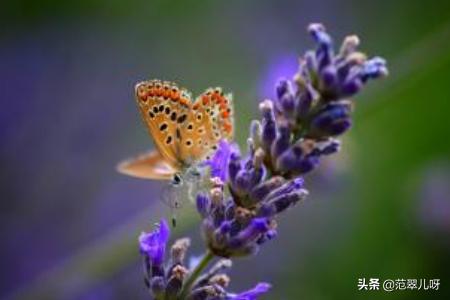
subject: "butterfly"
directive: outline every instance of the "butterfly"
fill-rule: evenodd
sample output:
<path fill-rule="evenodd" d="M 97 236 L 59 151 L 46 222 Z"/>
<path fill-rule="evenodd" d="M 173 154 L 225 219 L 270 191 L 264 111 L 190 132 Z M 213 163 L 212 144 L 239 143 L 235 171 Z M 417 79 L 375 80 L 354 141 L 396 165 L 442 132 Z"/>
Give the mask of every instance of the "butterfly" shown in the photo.
<path fill-rule="evenodd" d="M 183 88 L 178 87 L 175 83 L 155 79 L 138 83 L 135 87 L 135 96 L 142 119 L 147 128 L 150 135 L 153 139 L 156 149 L 150 152 L 125 161 L 117 165 L 120 173 L 140 178 L 160 180 L 171 180 L 174 185 L 179 184 L 187 170 L 210 158 L 211 154 L 217 149 L 219 141 L 223 139 L 231 140 L 233 136 L 234 125 L 232 99 L 231 94 L 225 95 L 220 88 L 209 88 L 193 101 L 190 92 Z"/>

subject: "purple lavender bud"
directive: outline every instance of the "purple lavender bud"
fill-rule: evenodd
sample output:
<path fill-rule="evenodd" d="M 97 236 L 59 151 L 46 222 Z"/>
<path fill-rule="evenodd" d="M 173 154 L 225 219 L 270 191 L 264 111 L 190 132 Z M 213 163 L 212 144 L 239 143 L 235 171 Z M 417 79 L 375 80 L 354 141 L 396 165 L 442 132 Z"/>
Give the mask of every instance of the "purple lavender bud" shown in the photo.
<path fill-rule="evenodd" d="M 165 283 L 164 278 L 161 276 L 156 276 L 152 278 L 151 279 L 149 285 L 150 289 L 152 293 L 155 297 L 161 297 L 165 291 L 166 286 Z"/>
<path fill-rule="evenodd" d="M 295 102 L 295 97 L 294 95 L 289 93 L 290 94 L 286 94 L 279 100 L 281 105 L 282 111 L 285 117 L 291 118 L 294 114 Z"/>
<path fill-rule="evenodd" d="M 293 145 L 279 156 L 275 163 L 276 169 L 283 172 L 287 172 L 292 169 L 299 159 L 303 158 L 307 153 L 305 151 L 307 150 L 301 145 L 302 143 L 297 142 L 297 143 Z"/>
<path fill-rule="evenodd" d="M 311 123 L 310 130 L 310 135 L 316 137 L 320 137 L 333 136 L 341 134 L 347 130 L 351 126 L 350 116 L 351 106 L 348 102 L 342 102 L 332 103 L 328 104 L 325 108 L 314 117 Z"/>
<path fill-rule="evenodd" d="M 284 193 L 289 192 L 298 191 L 303 188 L 305 182 L 303 178 L 299 177 L 297 177 L 284 185 L 276 192 L 280 193 Z"/>
<path fill-rule="evenodd" d="M 265 214 L 270 213 L 270 215 L 265 215 L 265 217 L 272 216 L 282 212 L 295 204 L 299 201 L 304 199 L 308 192 L 304 189 L 301 189 L 296 191 L 288 193 L 285 193 L 274 198 L 271 198 L 270 201 L 264 203 L 263 206 L 266 206 L 263 211 Z"/>
<path fill-rule="evenodd" d="M 333 52 L 333 45 L 331 37 L 325 32 L 325 27 L 321 24 L 311 24 L 308 28 L 309 32 L 318 45 L 319 46 L 316 52 L 316 55 L 318 63 L 318 70 L 321 70 L 327 66 L 332 62 Z"/>
<path fill-rule="evenodd" d="M 212 218 L 214 226 L 219 226 L 225 218 L 225 208 L 223 204 L 218 204 L 220 205 L 215 205 L 210 214 L 210 218 Z"/>
<path fill-rule="evenodd" d="M 233 191 L 237 193 L 239 195 L 245 195 L 249 190 L 251 186 L 251 174 L 246 170 L 241 170 L 236 177 L 235 184 L 234 186 L 233 184 Z"/>
<path fill-rule="evenodd" d="M 335 66 L 334 65 L 330 65 L 326 67 L 320 72 L 320 74 L 323 86 L 326 89 L 330 89 L 334 88 L 337 83 L 337 71 Z"/>
<path fill-rule="evenodd" d="M 318 23 L 313 23 L 308 26 L 308 31 L 316 42 L 320 45 L 331 46 L 332 42 L 332 41 L 329 35 L 325 32 L 325 28 L 322 24 Z"/>
<path fill-rule="evenodd" d="M 294 145 L 294 146 L 284 153 L 278 158 L 276 163 L 277 169 L 286 173 L 301 174 L 309 172 L 317 166 L 319 161 L 318 157 L 304 154 L 304 150 L 302 150 L 302 147 L 298 145 Z"/>
<path fill-rule="evenodd" d="M 265 121 L 267 122 L 263 122 L 262 133 L 262 139 L 263 145 L 265 149 L 270 149 L 271 145 L 274 140 L 276 136 L 276 125 L 275 121 Z"/>
<path fill-rule="evenodd" d="M 276 169 L 284 173 L 287 173 L 292 167 L 296 162 L 298 160 L 299 156 L 294 153 L 291 146 L 287 151 L 280 155 L 276 161 Z"/>
<path fill-rule="evenodd" d="M 259 245 L 261 245 L 270 240 L 274 239 L 277 235 L 277 231 L 274 229 L 267 231 L 267 233 L 266 233 L 259 238 L 256 242 Z"/>
<path fill-rule="evenodd" d="M 341 89 L 341 96 L 344 97 L 352 96 L 359 92 L 362 89 L 363 85 L 362 79 L 358 77 L 354 77 L 354 78 L 347 80 L 342 84 Z"/>
<path fill-rule="evenodd" d="M 231 196 L 225 203 L 225 213 L 224 211 L 225 219 L 227 220 L 231 220 L 234 216 L 236 206 L 235 205 Z"/>
<path fill-rule="evenodd" d="M 260 111 L 261 109 L 263 115 L 262 126 L 262 143 L 265 149 L 270 149 L 271 146 L 276 136 L 276 127 L 275 118 L 273 110 L 273 106 L 272 101 L 268 100 L 264 100 L 260 105 Z"/>
<path fill-rule="evenodd" d="M 313 102 L 319 98 L 318 94 L 311 85 L 312 84 L 307 84 L 302 92 L 298 93 L 297 98 L 298 98 L 295 110 L 296 110 L 296 114 L 297 118 L 304 118 L 310 111 Z"/>
<path fill-rule="evenodd" d="M 283 78 L 282 78 L 277 82 L 276 87 L 276 93 L 277 99 L 281 99 L 286 93 L 290 93 L 291 91 L 290 83 L 287 79 Z"/>
<path fill-rule="evenodd" d="M 216 230 L 214 234 L 214 243 L 215 243 L 214 247 L 216 248 L 220 248 L 224 246 L 228 238 L 229 232 L 231 231 L 232 223 L 229 221 L 223 221 Z"/>
<path fill-rule="evenodd" d="M 251 243 L 255 241 L 261 234 L 266 232 L 270 229 L 269 222 L 268 218 L 257 218 L 252 220 L 250 224 L 236 236 L 232 238 L 229 242 L 230 247 L 235 249 Z"/>
<path fill-rule="evenodd" d="M 265 235 L 268 240 L 274 239 L 277 235 L 278 234 L 276 230 L 274 228 L 273 230 L 269 230 Z"/>
<path fill-rule="evenodd" d="M 388 75 L 388 71 L 386 66 L 386 62 L 383 58 L 377 57 L 375 57 L 365 62 L 364 62 L 361 73 L 361 78 L 364 83 L 369 79 L 374 79 Z"/>
<path fill-rule="evenodd" d="M 329 136 L 337 136 L 342 134 L 348 130 L 351 127 L 352 123 L 351 119 L 349 118 L 345 119 L 343 119 L 334 121 L 333 123 L 328 130 Z"/>
<path fill-rule="evenodd" d="M 277 157 L 287 150 L 290 145 L 291 132 L 289 128 L 288 124 L 279 124 L 278 129 L 278 135 L 271 148 L 271 156 L 273 157 Z"/>
<path fill-rule="evenodd" d="M 230 160 L 230 156 L 234 153 L 239 153 L 239 149 L 236 143 L 230 143 L 222 138 L 218 144 L 218 148 L 212 157 L 212 158 L 204 162 L 203 165 L 207 165 L 210 167 L 210 171 L 211 177 L 215 177 L 220 178 L 222 182 L 227 181 L 228 177 L 228 169 L 227 167 Z"/>
<path fill-rule="evenodd" d="M 229 221 L 225 221 L 219 226 L 218 231 L 220 234 L 224 235 L 230 232 L 231 228 L 231 222 Z"/>
<path fill-rule="evenodd" d="M 311 171 L 317 167 L 319 163 L 319 158 L 316 156 L 307 156 L 306 158 L 300 159 L 294 164 L 292 169 L 290 171 L 294 174 L 303 174 L 307 173 Z"/>
<path fill-rule="evenodd" d="M 183 281 L 186 276 L 188 272 L 188 271 L 184 266 L 178 265 L 172 269 L 171 274 L 167 282 L 166 289 L 165 288 L 166 299 L 175 299 L 175 298 L 179 293 L 180 292 L 183 285 Z"/>
<path fill-rule="evenodd" d="M 303 190 L 304 183 L 304 179 L 300 177 L 298 177 L 285 183 L 280 187 L 274 190 L 269 194 L 265 200 L 270 201 L 268 200 L 273 199 L 285 194 L 296 192 Z"/>
<path fill-rule="evenodd" d="M 208 215 L 210 210 L 211 202 L 208 196 L 202 193 L 199 193 L 196 198 L 196 204 L 197 210 L 203 218 L 206 218 Z"/>
<path fill-rule="evenodd" d="M 244 220 L 245 218 L 241 216 L 237 216 L 230 222 L 231 226 L 230 231 L 230 236 L 234 236 L 240 232 L 243 228 L 244 224 L 248 224 L 248 220 Z"/>
<path fill-rule="evenodd" d="M 366 56 L 362 53 L 358 52 L 354 52 L 346 57 L 336 62 L 337 73 L 340 82 L 348 82 L 350 78 L 354 78 L 359 77 L 359 73 L 363 64 L 366 60 Z"/>
<path fill-rule="evenodd" d="M 229 300 L 256 300 L 262 295 L 266 293 L 270 290 L 271 286 L 269 283 L 258 283 L 254 288 L 244 292 L 237 294 L 228 294 L 226 299 Z"/>
<path fill-rule="evenodd" d="M 239 154 L 235 153 L 230 154 L 230 158 L 228 166 L 228 172 L 230 180 L 231 183 L 235 183 L 237 175 L 241 169 L 242 168 L 241 164 L 241 160 Z"/>
<path fill-rule="evenodd" d="M 149 233 L 142 232 L 139 238 L 140 252 L 144 255 L 148 256 L 153 267 L 157 267 L 162 265 L 164 259 L 165 253 L 166 245 L 168 241 L 170 233 L 169 227 L 166 221 L 162 219 L 159 224 L 159 225 L 153 232 Z"/>
<path fill-rule="evenodd" d="M 275 176 L 264 182 L 260 184 L 253 189 L 250 194 L 250 197 L 254 203 L 257 203 L 261 201 L 270 193 L 276 189 L 282 186 L 285 181 L 283 177 L 279 176 Z"/>

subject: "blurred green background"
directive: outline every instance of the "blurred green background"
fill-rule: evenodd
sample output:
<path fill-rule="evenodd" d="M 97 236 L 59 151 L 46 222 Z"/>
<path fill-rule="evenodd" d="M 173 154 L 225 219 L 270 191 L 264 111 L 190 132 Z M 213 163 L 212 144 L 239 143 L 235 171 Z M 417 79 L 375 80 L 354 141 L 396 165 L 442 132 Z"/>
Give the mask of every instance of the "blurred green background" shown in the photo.
<path fill-rule="evenodd" d="M 256 257 L 234 261 L 231 290 L 239 291 L 251 286 L 257 281 L 269 281 L 275 286 L 265 299 L 450 299 L 450 120 L 450 3 L 446 1 L 312 1 L 222 1 L 216 0 L 180 1 L 99 1 L 28 1 L 2 1 L 0 12 L 0 130 L 1 202 L 0 299 L 146 299 L 136 241 L 137 234 L 168 213 L 155 195 L 164 188 L 164 183 L 135 180 L 115 173 L 115 164 L 123 158 L 150 148 L 151 142 L 140 121 L 132 96 L 133 84 L 139 80 L 157 78 L 175 81 L 197 94 L 210 86 L 221 86 L 235 95 L 237 139 L 244 146 L 250 120 L 257 117 L 258 100 L 272 96 L 275 80 L 280 76 L 291 76 L 296 69 L 297 57 L 313 45 L 305 29 L 310 22 L 323 22 L 338 44 L 346 34 L 358 34 L 362 41 L 361 48 L 370 55 L 380 55 L 388 60 L 391 74 L 387 79 L 371 84 L 357 99 L 354 127 L 344 140 L 343 151 L 306 179 L 310 195 L 305 203 L 289 211 L 280 221 L 278 238 L 264 247 Z M 441 279 L 439 291 L 357 291 L 358 278 L 403 279 Z M 195 214 L 181 212 L 179 225 L 172 237 L 193 236 L 194 244 L 191 254 L 200 254 L 202 247 Z"/>

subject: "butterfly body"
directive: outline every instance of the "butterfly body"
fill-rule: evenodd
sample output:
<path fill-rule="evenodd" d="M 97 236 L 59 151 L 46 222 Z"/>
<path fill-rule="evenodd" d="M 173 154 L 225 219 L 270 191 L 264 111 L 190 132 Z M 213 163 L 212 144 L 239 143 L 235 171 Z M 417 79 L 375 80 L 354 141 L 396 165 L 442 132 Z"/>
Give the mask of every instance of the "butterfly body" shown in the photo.
<path fill-rule="evenodd" d="M 156 150 L 119 164 L 119 171 L 128 175 L 143 178 L 175 181 L 175 175 L 179 176 L 209 157 L 217 148 L 218 142 L 222 139 L 231 139 L 233 135 L 232 95 L 224 95 L 220 88 L 208 89 L 193 101 L 189 92 L 173 83 L 159 80 L 151 80 L 138 83 L 135 88 L 135 94 L 137 103 L 141 116 L 156 147 Z"/>

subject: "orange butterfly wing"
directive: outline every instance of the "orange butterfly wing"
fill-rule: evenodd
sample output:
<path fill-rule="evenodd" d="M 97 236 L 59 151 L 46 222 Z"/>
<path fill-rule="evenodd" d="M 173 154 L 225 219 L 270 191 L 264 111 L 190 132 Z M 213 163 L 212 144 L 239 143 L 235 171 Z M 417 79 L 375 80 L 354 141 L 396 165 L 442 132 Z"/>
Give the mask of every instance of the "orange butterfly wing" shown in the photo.
<path fill-rule="evenodd" d="M 183 89 L 178 88 L 175 84 L 158 80 L 151 80 L 138 83 L 135 89 L 137 103 L 143 120 L 158 150 L 149 154 L 121 163 L 117 169 L 122 173 L 140 178 L 159 179 L 171 179 L 174 174 L 206 158 L 217 148 L 217 143 L 222 139 L 232 139 L 233 133 L 232 99 L 231 95 L 224 95 L 220 88 L 209 89 L 192 102 L 190 93 Z"/>
<path fill-rule="evenodd" d="M 182 139 L 180 145 L 179 155 L 182 160 L 188 164 L 192 164 L 204 159 L 208 159 L 210 154 L 216 150 L 218 142 L 222 139 L 231 139 L 233 135 L 232 104 L 232 99 L 231 95 L 224 96 L 219 87 L 215 89 L 209 89 L 204 93 L 198 97 L 191 107 L 191 113 L 180 128 L 181 136 Z"/>
<path fill-rule="evenodd" d="M 149 153 L 144 154 L 134 158 L 121 162 L 117 167 L 117 169 L 120 173 L 134 177 L 145 179 L 166 180 L 171 180 L 176 172 L 170 165 L 166 163 L 164 159 L 158 151 L 156 150 Z"/>

